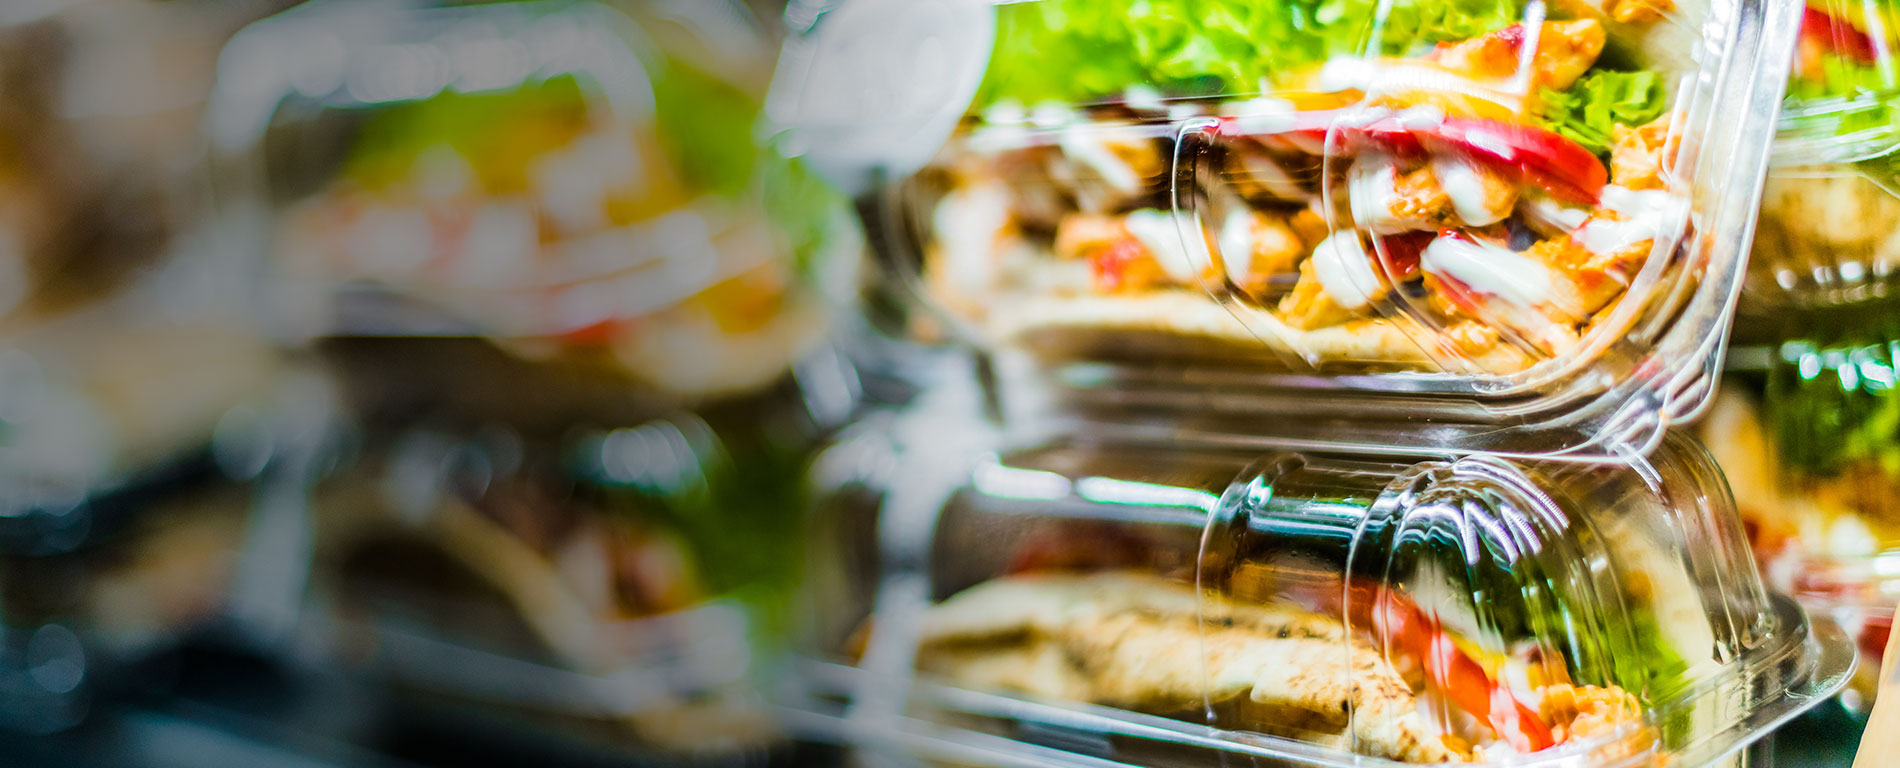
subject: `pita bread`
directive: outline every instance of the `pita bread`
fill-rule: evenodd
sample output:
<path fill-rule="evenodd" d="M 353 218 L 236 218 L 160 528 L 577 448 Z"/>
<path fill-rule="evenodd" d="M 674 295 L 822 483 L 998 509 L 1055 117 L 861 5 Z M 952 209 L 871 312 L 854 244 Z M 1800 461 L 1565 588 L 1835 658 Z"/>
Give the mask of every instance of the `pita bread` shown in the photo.
<path fill-rule="evenodd" d="M 1315 729 L 1345 733 L 1367 754 L 1410 762 L 1450 762 L 1462 759 L 1422 717 L 1410 685 L 1374 648 L 1351 640 L 1337 621 L 1302 611 L 1232 604 L 1217 596 L 1200 597 L 1191 586 L 1139 573 L 1108 573 L 1089 575 L 1043 574 L 1004 578 L 978 585 L 945 601 L 927 617 L 919 666 L 963 685 L 1014 690 L 1038 696 L 1082 701 L 1156 713 L 1178 712 L 1244 697 L 1261 711 L 1298 714 L 1290 723 L 1263 723 L 1261 730 Z"/>
<path fill-rule="evenodd" d="M 1060 356 L 1208 359 L 1282 367 L 1282 357 L 1303 360 L 1312 365 L 1337 364 L 1433 371 L 1445 370 L 1404 329 L 1385 319 L 1360 319 L 1337 325 L 1304 330 L 1291 327 L 1266 310 L 1241 305 L 1225 306 L 1196 290 L 1172 289 L 1125 295 L 1036 296 L 1001 302 L 991 310 L 990 328 L 999 337 L 1020 340 L 1033 350 Z M 1500 343 L 1470 359 L 1470 370 L 1450 372 L 1507 374 L 1523 370 L 1536 362 L 1523 352 Z"/>

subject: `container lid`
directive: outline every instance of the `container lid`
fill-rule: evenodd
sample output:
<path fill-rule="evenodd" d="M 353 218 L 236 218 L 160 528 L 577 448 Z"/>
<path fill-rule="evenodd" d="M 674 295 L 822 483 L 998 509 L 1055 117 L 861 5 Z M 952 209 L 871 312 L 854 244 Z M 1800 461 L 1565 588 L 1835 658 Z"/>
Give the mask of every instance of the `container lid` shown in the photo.
<path fill-rule="evenodd" d="M 1577 405 L 1628 382 L 1653 393 L 1660 424 L 1695 412 L 1708 388 L 1683 383 L 1711 375 L 1739 280 L 1763 164 L 1785 72 L 1775 56 L 1733 56 L 1733 52 L 1786 50 L 1793 35 L 1771 32 L 1790 4 L 1582 3 L 1107 3 L 1042 0 L 994 6 L 995 42 L 961 124 L 929 165 L 899 182 L 886 215 L 909 250 L 892 254 L 923 296 L 985 345 L 1027 348 L 1048 359 L 1228 369 L 1250 374 L 1254 387 L 1382 393 L 1427 391 L 1520 411 L 1539 397 Z"/>
<path fill-rule="evenodd" d="M 734 17 L 658 5 L 646 9 L 652 33 L 622 14 L 592 3 L 502 3 L 429 10 L 330 1 L 308 4 L 253 25 L 234 37 L 225 50 L 207 128 L 220 159 L 220 195 L 234 235 L 268 257 L 266 315 L 292 340 L 325 335 L 484 336 L 530 358 L 561 354 L 627 373 L 665 393 L 726 394 L 770 382 L 822 336 L 834 298 L 853 283 L 856 228 L 842 200 L 757 130 L 764 83 L 763 69 L 717 55 L 751 51 L 729 41 Z"/>
<path fill-rule="evenodd" d="M 1831 625 L 1764 590 L 1720 477 L 1699 445 L 1673 436 L 1647 462 L 1595 467 L 1482 458 L 1411 460 L 1384 454 L 1283 450 L 1260 454 L 1172 445 L 1139 445 L 1078 434 L 1025 450 L 970 458 L 939 511 L 933 542 L 920 560 L 886 544 L 886 569 L 917 565 L 920 582 L 887 574 L 868 628 L 857 715 L 903 738 L 953 729 L 1022 757 L 1054 751 L 1057 763 L 1206 764 L 1250 757 L 1310 766 L 1472 761 L 1514 765 L 1708 765 L 1734 752 L 1840 687 L 1854 664 L 1853 646 Z M 895 681 L 891 660 L 915 661 L 916 680 Z M 901 715 L 874 720 L 870 708 L 909 701 Z M 902 600 L 908 583 L 920 583 L 913 606 Z M 931 484 L 921 469 L 898 482 Z"/>

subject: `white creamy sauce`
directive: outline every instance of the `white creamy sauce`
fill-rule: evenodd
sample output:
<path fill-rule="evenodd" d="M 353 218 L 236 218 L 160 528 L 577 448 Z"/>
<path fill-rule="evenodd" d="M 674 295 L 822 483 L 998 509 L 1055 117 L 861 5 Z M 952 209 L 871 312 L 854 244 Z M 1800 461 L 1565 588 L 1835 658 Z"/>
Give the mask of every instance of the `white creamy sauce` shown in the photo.
<path fill-rule="evenodd" d="M 1389 158 L 1378 156 L 1367 156 L 1355 163 L 1349 175 L 1348 188 L 1349 200 L 1354 219 L 1369 230 L 1378 234 L 1393 234 L 1413 229 L 1411 223 L 1393 213 L 1392 206 L 1397 198 L 1396 185 L 1396 166 Z"/>
<path fill-rule="evenodd" d="M 1141 209 L 1127 214 L 1125 225 L 1131 235 L 1147 249 L 1164 272 L 1174 281 L 1188 285 L 1196 284 L 1201 270 L 1211 262 L 1206 253 L 1191 254 L 1183 243 L 1174 219 L 1167 213 L 1151 209 Z"/>
<path fill-rule="evenodd" d="M 1027 119 L 1027 112 L 1021 104 L 1012 100 L 998 102 L 982 111 L 983 121 L 992 124 L 1003 124 L 1020 123 Z"/>
<path fill-rule="evenodd" d="M 1475 291 L 1495 296 L 1528 308 L 1544 303 L 1552 292 L 1552 278 L 1547 268 L 1535 260 L 1505 248 L 1455 237 L 1438 237 L 1422 252 L 1421 267 L 1434 276 L 1455 280 Z"/>
<path fill-rule="evenodd" d="M 1519 209 L 1524 215 L 1527 222 L 1535 229 L 1547 235 L 1554 235 L 1572 232 L 1583 226 L 1590 218 L 1589 210 L 1579 207 L 1565 205 L 1544 195 L 1527 196 L 1520 204 Z"/>
<path fill-rule="evenodd" d="M 1309 199 L 1312 195 L 1296 181 L 1272 158 L 1262 153 L 1242 150 L 1239 154 L 1241 168 L 1249 180 L 1263 187 L 1276 197 L 1283 200 L 1300 201 Z"/>
<path fill-rule="evenodd" d="M 1495 210 L 1487 206 L 1486 188 L 1481 173 L 1466 160 L 1455 156 L 1436 156 L 1431 162 L 1434 175 L 1447 194 L 1459 218 L 1470 226 L 1482 226 L 1492 224 L 1503 219 L 1510 211 L 1506 205 L 1503 210 Z"/>
<path fill-rule="evenodd" d="M 1113 151 L 1111 147 L 1093 132 L 1081 126 L 1073 126 L 1064 130 L 1060 139 L 1060 146 L 1067 157 L 1094 171 L 1114 189 L 1125 192 L 1133 192 L 1141 187 L 1141 176 L 1131 165 Z"/>
<path fill-rule="evenodd" d="M 1401 127 L 1407 130 L 1418 131 L 1425 131 L 1434 130 L 1442 126 L 1446 118 L 1444 111 L 1436 106 L 1428 105 L 1420 105 L 1407 108 L 1397 113 L 1396 120 Z"/>
<path fill-rule="evenodd" d="M 1245 210 L 1236 210 L 1229 214 L 1223 223 L 1217 239 L 1226 273 L 1230 280 L 1237 284 L 1244 284 L 1251 270 L 1252 257 L 1256 242 L 1252 214 Z"/>
<path fill-rule="evenodd" d="M 1600 195 L 1602 208 L 1615 211 L 1622 219 L 1614 221 L 1602 218 L 1591 219 L 1576 234 L 1576 240 L 1588 250 L 1601 255 L 1615 254 L 1646 240 L 1672 239 L 1687 222 L 1688 201 L 1663 190 L 1631 190 L 1613 185 L 1604 187 Z"/>
<path fill-rule="evenodd" d="M 1137 84 L 1128 87 L 1124 92 L 1123 102 L 1128 108 L 1144 111 L 1163 111 L 1165 107 L 1163 100 L 1163 96 L 1160 91 L 1150 86 Z"/>
<path fill-rule="evenodd" d="M 1236 127 L 1245 135 L 1261 135 L 1283 133 L 1294 127 L 1298 110 L 1291 102 L 1279 98 L 1263 97 L 1254 99 L 1229 102 L 1222 105 L 1220 111 L 1222 116 L 1232 118 Z"/>
<path fill-rule="evenodd" d="M 1358 128 L 1367 126 L 1392 116 L 1394 114 L 1391 109 L 1377 106 L 1368 106 L 1347 111 L 1334 121 L 1339 126 L 1345 128 Z"/>
<path fill-rule="evenodd" d="M 1054 103 L 1044 103 L 1034 108 L 1029 115 L 1030 122 L 1041 128 L 1052 128 L 1072 124 L 1079 120 L 1078 114 L 1068 107 Z"/>
<path fill-rule="evenodd" d="M 976 292 L 988 289 L 993 278 L 997 248 L 1010 221 L 1008 192 L 998 184 L 988 183 L 970 186 L 954 191 L 940 203 L 933 217 L 933 227 L 942 245 L 942 256 L 950 282 L 962 291 Z"/>
<path fill-rule="evenodd" d="M 1365 90 L 1367 85 L 1373 82 L 1382 68 L 1378 62 L 1354 56 L 1337 56 L 1328 60 L 1321 70 L 1319 84 L 1320 90 L 1334 92 L 1348 90 Z"/>
<path fill-rule="evenodd" d="M 1380 279 L 1373 269 L 1356 231 L 1347 230 L 1333 233 L 1316 246 L 1311 256 L 1315 274 L 1325 292 L 1339 305 L 1348 309 L 1359 309 L 1369 304 L 1380 289 Z"/>
<path fill-rule="evenodd" d="M 1356 90 L 1371 94 L 1410 90 L 1435 91 L 1475 95 L 1490 99 L 1496 90 L 1483 83 L 1470 79 L 1427 62 L 1384 59 L 1370 59 L 1353 56 L 1338 56 L 1328 60 L 1321 70 L 1317 86 L 1321 91 L 1332 92 Z"/>

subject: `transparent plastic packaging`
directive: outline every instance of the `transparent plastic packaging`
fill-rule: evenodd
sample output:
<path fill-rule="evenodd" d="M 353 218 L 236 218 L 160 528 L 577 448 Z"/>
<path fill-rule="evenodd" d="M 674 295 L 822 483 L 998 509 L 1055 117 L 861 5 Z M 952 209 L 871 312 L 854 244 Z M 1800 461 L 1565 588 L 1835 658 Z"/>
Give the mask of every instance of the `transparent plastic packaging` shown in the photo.
<path fill-rule="evenodd" d="M 724 3 L 654 9 L 641 23 L 605 6 L 585 3 L 498 3 L 428 10 L 329 2 L 307 4 L 244 29 L 226 47 L 207 128 L 219 163 L 219 204 L 235 246 L 264 257 L 265 316 L 286 337 L 406 335 L 486 337 L 527 358 L 561 358 L 616 372 L 658 392 L 690 396 L 730 394 L 768 383 L 823 337 L 837 291 L 850 291 L 855 270 L 855 226 L 841 198 L 766 141 L 756 120 L 763 89 L 756 44 L 708 39 L 691 14 L 744 16 Z"/>
<path fill-rule="evenodd" d="M 1864 315 L 1860 318 L 1835 317 L 1806 338 L 1763 351 L 1762 368 L 1731 372 L 1717 401 L 1698 428 L 1729 475 L 1756 554 L 1774 587 L 1833 617 L 1858 639 L 1863 654 L 1875 660 L 1864 665 L 1854 687 L 1865 702 L 1878 686 L 1875 679 L 1900 593 L 1900 580 L 1894 577 L 1900 544 L 1893 499 L 1900 486 L 1894 448 L 1893 340 L 1898 329 L 1890 315 L 1868 322 L 1864 302 L 1841 310 Z"/>
<path fill-rule="evenodd" d="M 576 430 L 570 441 L 547 440 L 495 425 L 470 433 L 424 430 L 367 435 L 318 488 L 313 501 L 318 556 L 315 575 L 338 660 L 405 691 L 444 698 L 431 705 L 448 712 L 471 707 L 537 727 L 612 733 L 627 754 L 730 754 L 771 745 L 777 732 L 756 687 L 773 669 L 791 553 L 776 545 L 794 524 L 779 508 L 746 493 L 771 494 L 788 482 L 784 468 L 749 462 L 751 487 L 735 486 L 733 450 L 703 420 L 680 414 L 618 430 Z"/>
<path fill-rule="evenodd" d="M 1804 11 L 1787 100 L 1775 145 L 1749 275 L 1745 306 L 1752 312 L 1768 314 L 1787 306 L 1838 306 L 1889 295 L 1900 253 L 1892 233 L 1900 213 L 1896 187 L 1900 174 L 1895 155 L 1900 148 L 1900 126 L 1893 109 L 1900 92 L 1893 50 L 1899 40 L 1891 5 L 1851 0 L 1809 0 Z"/>
<path fill-rule="evenodd" d="M 1778 724 L 1840 688 L 1854 665 L 1854 646 L 1827 620 L 1810 621 L 1794 602 L 1765 590 L 1716 468 L 1692 440 L 1672 436 L 1648 461 L 1619 467 L 1283 450 L 1244 452 L 1183 444 L 1126 442 L 1103 431 L 1054 438 L 1034 448 L 964 456 L 907 454 L 884 498 L 877 536 L 885 570 L 869 616 L 812 676 L 850 693 L 836 714 L 840 729 L 869 744 L 974 764 L 1203 764 L 1342 765 L 1461 762 L 1513 765 L 1720 765 Z"/>
<path fill-rule="evenodd" d="M 1742 270 L 1766 149 L 1787 72 L 1770 54 L 1793 45 L 1789 3 L 1431 4 L 1098 4 L 1045 0 L 995 6 L 996 45 L 962 124 L 930 164 L 887 194 L 900 271 L 965 334 L 992 345 L 1026 348 L 1048 359 L 1193 366 L 1244 373 L 1254 390 L 1295 387 L 1352 394 L 1435 393 L 1421 408 L 1464 408 L 1493 423 L 1541 409 L 1551 421 L 1598 401 L 1645 400 L 1665 424 L 1704 403 Z"/>

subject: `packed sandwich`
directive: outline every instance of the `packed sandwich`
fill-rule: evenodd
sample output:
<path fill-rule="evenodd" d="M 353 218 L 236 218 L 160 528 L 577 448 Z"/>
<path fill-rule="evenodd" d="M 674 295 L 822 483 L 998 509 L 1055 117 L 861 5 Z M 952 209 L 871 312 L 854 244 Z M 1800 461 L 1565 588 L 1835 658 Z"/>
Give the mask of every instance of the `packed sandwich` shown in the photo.
<path fill-rule="evenodd" d="M 1072 522 L 1045 528 L 1015 550 L 1005 574 L 967 586 L 936 605 L 922 621 L 918 668 L 931 680 L 1038 700 L 1078 703 L 1151 714 L 1316 745 L 1332 751 L 1411 763 L 1491 762 L 1552 749 L 1585 756 L 1594 764 L 1660 765 L 1670 740 L 1682 740 L 1694 725 L 1694 715 L 1657 716 L 1647 702 L 1668 697 L 1690 667 L 1691 649 L 1709 640 L 1707 627 L 1665 555 L 1621 547 L 1658 579 L 1623 597 L 1636 609 L 1626 630 L 1590 640 L 1566 587 L 1548 583 L 1542 606 L 1518 608 L 1517 585 L 1482 580 L 1470 586 L 1490 598 L 1477 608 L 1448 575 L 1427 567 L 1402 582 L 1340 572 L 1281 547 L 1279 555 L 1172 568 L 1155 543 L 1099 523 Z M 1605 529 L 1618 542 L 1634 544 L 1633 532 Z M 1584 657 L 1603 653 L 1614 661 L 1608 670 Z M 1614 637 L 1614 651 L 1594 644 Z"/>
<path fill-rule="evenodd" d="M 1161 353 L 1215 349 L 1230 358 L 1265 347 L 1293 365 L 1507 374 L 1580 352 L 1595 334 L 1618 334 L 1619 303 L 1646 300 L 1656 281 L 1680 268 L 1690 222 L 1690 184 L 1673 166 L 1682 119 L 1670 106 L 1696 44 L 1699 10 L 1667 0 L 1545 3 L 1193 0 L 1129 3 L 1044 0 L 998 7 L 999 35 L 987 77 L 962 131 L 914 185 L 926 291 L 957 314 L 1002 337 L 1061 347 L 1103 338 L 1162 337 Z"/>
<path fill-rule="evenodd" d="M 597 72 L 540 75 L 498 88 L 452 90 L 396 102 L 369 95 L 336 169 L 283 217 L 277 240 L 294 300 L 314 333 L 461 333 L 494 338 L 520 354 L 542 359 L 557 354 L 616 370 L 660 391 L 692 395 L 736 393 L 772 381 L 822 334 L 825 304 L 818 283 L 837 274 L 832 252 L 848 219 L 836 197 L 797 162 L 764 145 L 757 132 L 758 95 L 681 57 L 654 56 L 643 81 L 603 83 Z M 335 300 L 339 287 L 393 297 L 412 309 L 405 313 L 352 312 Z M 315 123 L 277 140 L 307 166 L 324 154 Z M 404 325 L 418 313 L 435 321 Z"/>

